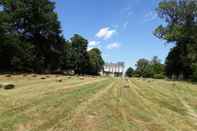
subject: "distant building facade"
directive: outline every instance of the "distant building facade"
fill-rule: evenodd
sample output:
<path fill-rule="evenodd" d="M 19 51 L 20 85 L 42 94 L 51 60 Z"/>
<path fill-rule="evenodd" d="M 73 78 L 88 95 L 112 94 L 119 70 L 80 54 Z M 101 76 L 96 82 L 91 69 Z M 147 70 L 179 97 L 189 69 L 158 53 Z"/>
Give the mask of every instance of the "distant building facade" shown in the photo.
<path fill-rule="evenodd" d="M 125 67 L 124 62 L 120 62 L 116 63 L 108 63 L 104 65 L 102 75 L 106 76 L 121 77 L 124 75 L 124 69 Z"/>

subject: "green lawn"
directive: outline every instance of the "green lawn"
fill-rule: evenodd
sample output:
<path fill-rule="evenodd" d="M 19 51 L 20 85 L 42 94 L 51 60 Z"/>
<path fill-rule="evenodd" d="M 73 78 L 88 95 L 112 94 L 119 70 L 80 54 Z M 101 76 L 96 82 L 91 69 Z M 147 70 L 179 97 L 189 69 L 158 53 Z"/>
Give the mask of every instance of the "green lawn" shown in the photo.
<path fill-rule="evenodd" d="M 1 75 L 0 78 L 0 83 L 13 83 L 16 85 L 16 89 L 8 90 L 0 89 L 0 131 L 193 131 L 197 130 L 197 85 L 185 82 L 177 82 L 161 80 L 143 79 L 139 79 L 135 78 L 127 80 L 122 80 L 117 78 L 93 77 L 69 77 L 52 75 L 46 76 L 37 75 L 36 77 L 32 75 L 19 75 L 8 77 Z M 62 82 L 58 82 L 61 78 Z M 40 79 L 43 77 L 47 79 Z"/>

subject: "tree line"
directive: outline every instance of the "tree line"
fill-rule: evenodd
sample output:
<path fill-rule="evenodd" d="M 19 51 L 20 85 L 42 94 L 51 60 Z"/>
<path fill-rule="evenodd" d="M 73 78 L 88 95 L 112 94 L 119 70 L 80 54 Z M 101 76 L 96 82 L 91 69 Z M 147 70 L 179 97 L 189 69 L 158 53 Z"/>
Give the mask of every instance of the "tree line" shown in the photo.
<path fill-rule="evenodd" d="M 136 66 L 136 69 L 135 70 L 131 67 L 128 68 L 126 72 L 126 76 L 131 77 L 139 77 L 150 78 L 161 79 L 165 78 L 165 65 L 161 63 L 161 60 L 156 56 L 155 56 L 151 59 L 153 60 L 149 60 L 144 58 L 138 60 L 135 66 Z"/>
<path fill-rule="evenodd" d="M 162 0 L 159 4 L 156 10 L 158 14 L 158 15 L 161 19 L 165 20 L 165 24 L 161 25 L 157 27 L 154 33 L 154 35 L 160 39 L 165 40 L 167 43 L 174 44 L 174 46 L 170 51 L 166 59 L 164 71 L 166 76 L 171 79 L 181 79 L 197 81 L 197 1 L 195 0 Z M 149 63 L 145 60 L 143 60 L 143 63 Z"/>
<path fill-rule="evenodd" d="M 53 73 L 67 71 L 73 71 L 77 74 L 84 74 L 97 75 L 102 68 L 104 62 L 101 55 L 101 51 L 99 49 L 95 48 L 87 52 L 88 45 L 88 41 L 77 33 L 71 39 L 67 40 L 63 37 L 61 28 L 57 13 L 54 11 L 55 7 L 55 3 L 49 0 L 0 0 L 0 66 L 0 71 L 17 71 L 43 73 Z"/>

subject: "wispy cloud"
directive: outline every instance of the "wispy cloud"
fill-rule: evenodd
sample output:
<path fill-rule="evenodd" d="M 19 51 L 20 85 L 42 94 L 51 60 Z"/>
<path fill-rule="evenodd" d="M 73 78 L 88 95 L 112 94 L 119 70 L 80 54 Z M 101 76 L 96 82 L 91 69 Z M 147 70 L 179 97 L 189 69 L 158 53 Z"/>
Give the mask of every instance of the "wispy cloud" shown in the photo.
<path fill-rule="evenodd" d="M 102 42 L 99 41 L 90 41 L 88 45 L 88 51 L 94 48 L 100 48 L 101 47 L 100 43 Z"/>
<path fill-rule="evenodd" d="M 132 5 L 128 5 L 127 7 L 121 9 L 120 11 L 121 19 L 125 21 L 122 22 L 118 24 L 120 25 L 117 27 L 122 28 L 119 30 L 123 30 L 122 31 L 126 29 L 129 23 L 130 19 L 130 17 L 134 15 L 133 6 Z"/>
<path fill-rule="evenodd" d="M 114 49 L 120 48 L 121 44 L 116 42 L 112 43 L 108 45 L 107 44 L 107 49 L 111 49 L 109 50 Z"/>
<path fill-rule="evenodd" d="M 112 29 L 109 28 L 111 27 L 104 27 L 106 28 L 101 28 L 99 31 L 96 35 L 97 38 L 106 39 L 104 40 L 111 38 L 114 33 L 116 33 L 116 30 Z"/>
<path fill-rule="evenodd" d="M 143 21 L 147 22 L 152 21 L 156 19 L 158 17 L 156 12 L 152 11 L 149 11 L 151 12 L 146 13 L 144 17 L 145 20 Z"/>
<path fill-rule="evenodd" d="M 133 10 L 132 10 L 131 6 L 127 6 L 129 7 L 126 7 L 120 10 L 120 14 L 125 16 L 128 17 L 129 17 L 134 14 Z"/>
<path fill-rule="evenodd" d="M 98 41 L 90 41 L 89 44 L 89 46 L 97 46 L 102 42 Z"/>
<path fill-rule="evenodd" d="M 126 29 L 128 26 L 129 22 L 127 20 L 123 25 L 123 29 Z"/>

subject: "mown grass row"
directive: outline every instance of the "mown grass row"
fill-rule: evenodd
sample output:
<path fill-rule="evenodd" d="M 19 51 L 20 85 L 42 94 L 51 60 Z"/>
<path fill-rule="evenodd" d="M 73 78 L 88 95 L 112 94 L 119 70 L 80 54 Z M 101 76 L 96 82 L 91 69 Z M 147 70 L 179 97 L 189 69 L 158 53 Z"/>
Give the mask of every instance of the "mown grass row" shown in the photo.
<path fill-rule="evenodd" d="M 11 91 L 0 91 L 0 129 L 7 131 L 18 130 L 23 131 L 30 130 L 41 131 L 45 130 L 60 131 L 128 131 L 195 131 L 197 128 L 197 86 L 193 84 L 185 82 L 178 82 L 161 80 L 145 79 L 129 79 L 128 81 L 119 79 L 102 78 L 94 79 L 86 78 L 83 80 L 78 79 L 80 78 L 66 79 L 60 83 L 55 82 L 56 77 L 41 81 L 37 79 L 40 83 L 36 83 L 36 79 L 32 79 L 28 82 L 33 84 L 29 85 L 25 84 Z M 18 80 L 18 84 L 23 83 L 22 80 Z"/>
<path fill-rule="evenodd" d="M 197 97 L 196 93 L 197 86 L 189 83 L 181 82 L 173 82 L 161 80 L 152 80 L 132 79 L 128 82 L 123 80 L 119 80 L 108 92 L 90 105 L 88 107 L 85 111 L 81 112 L 77 119 L 69 126 L 69 130 L 74 131 L 85 131 L 89 130 L 100 131 L 144 131 L 144 130 L 151 131 L 185 131 L 183 130 L 195 131 L 197 128 L 196 122 L 197 119 L 195 110 L 196 108 L 194 105 L 190 104 Z M 126 83 L 129 84 L 129 88 L 124 86 Z"/>
<path fill-rule="evenodd" d="M 41 82 L 40 84 L 36 84 L 25 87 L 19 87 L 14 90 L 8 92 L 4 91 L 0 92 L 1 99 L 0 102 L 0 109 L 0 129 L 4 131 L 23 130 L 46 130 L 50 128 L 54 125 L 58 123 L 62 119 L 69 119 L 69 113 L 78 105 L 90 97 L 95 94 L 100 90 L 104 88 L 113 81 L 109 79 L 102 79 L 99 81 L 95 80 L 89 83 L 86 81 L 80 81 L 83 83 L 78 83 L 78 81 L 69 83 L 70 80 L 64 83 L 51 82 L 48 86 L 46 82 Z M 27 89 L 29 92 L 23 91 Z M 22 90 L 20 89 L 25 88 Z M 22 93 L 27 92 L 24 94 Z"/>

